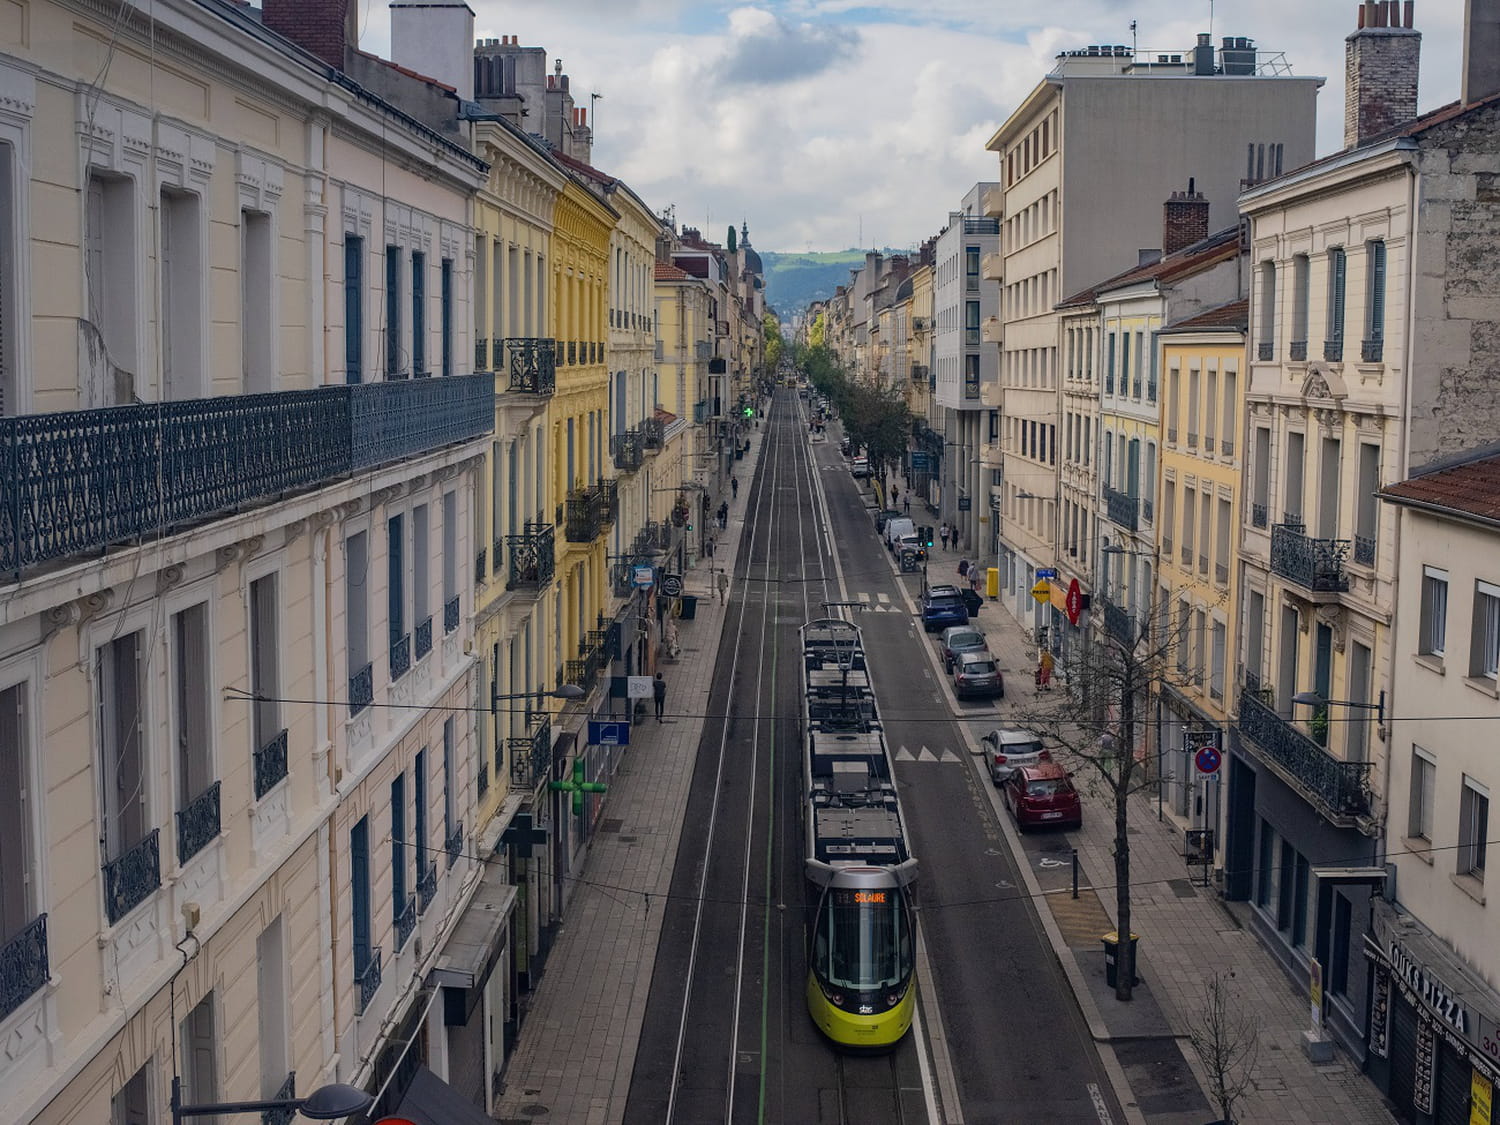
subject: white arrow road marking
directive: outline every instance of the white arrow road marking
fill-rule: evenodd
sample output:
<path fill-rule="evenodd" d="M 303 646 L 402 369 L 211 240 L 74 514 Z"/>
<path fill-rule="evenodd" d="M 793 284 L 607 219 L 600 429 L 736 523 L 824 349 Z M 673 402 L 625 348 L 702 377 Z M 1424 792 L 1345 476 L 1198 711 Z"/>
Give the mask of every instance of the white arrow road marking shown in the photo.
<path fill-rule="evenodd" d="M 928 762 L 935 762 L 939 761 L 936 755 L 924 745 L 921 749 L 918 758 L 919 761 Z"/>
<path fill-rule="evenodd" d="M 950 750 L 945 748 L 941 756 L 940 761 L 945 762 L 960 762 L 962 760 Z"/>
<path fill-rule="evenodd" d="M 895 756 L 895 761 L 912 761 L 916 760 L 907 748 L 902 746 Z"/>

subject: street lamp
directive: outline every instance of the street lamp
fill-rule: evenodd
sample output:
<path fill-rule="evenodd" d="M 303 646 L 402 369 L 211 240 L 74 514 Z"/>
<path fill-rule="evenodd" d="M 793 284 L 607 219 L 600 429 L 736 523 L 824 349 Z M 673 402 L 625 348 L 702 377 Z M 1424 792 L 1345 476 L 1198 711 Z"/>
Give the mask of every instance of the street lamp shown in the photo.
<path fill-rule="evenodd" d="M 1293 695 L 1291 703 L 1317 707 L 1325 707 L 1331 705 L 1343 706 L 1375 711 L 1377 715 L 1377 725 L 1384 726 L 1384 717 L 1385 690 L 1381 689 L 1376 703 L 1328 699 L 1314 690 L 1299 692 Z"/>
<path fill-rule="evenodd" d="M 546 698 L 554 698 L 566 701 L 575 701 L 583 698 L 586 693 L 580 685 L 570 683 L 561 685 L 553 691 L 542 691 L 500 694 L 492 692 L 491 716 L 498 715 L 498 703 L 502 701 L 521 700 L 529 700 L 533 695 L 540 701 Z"/>
<path fill-rule="evenodd" d="M 170 1100 L 173 1125 L 180 1125 L 185 1118 L 262 1113 L 289 1109 L 313 1120 L 337 1120 L 366 1112 L 374 1102 L 373 1096 L 351 1085 L 339 1083 L 322 1086 L 307 1097 L 191 1105 L 183 1105 L 181 1099 L 181 1078 L 173 1075 Z"/>

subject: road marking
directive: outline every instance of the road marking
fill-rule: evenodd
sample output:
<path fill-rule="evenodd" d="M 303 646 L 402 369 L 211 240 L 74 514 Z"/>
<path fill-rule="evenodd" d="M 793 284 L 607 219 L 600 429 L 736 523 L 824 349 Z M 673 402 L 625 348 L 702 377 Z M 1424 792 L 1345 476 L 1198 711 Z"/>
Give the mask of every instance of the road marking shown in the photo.
<path fill-rule="evenodd" d="M 889 595 L 883 592 L 877 593 L 877 598 L 879 602 L 885 604 L 890 602 Z"/>
<path fill-rule="evenodd" d="M 902 746 L 895 755 L 895 761 L 914 761 L 916 760 L 907 748 Z"/>
<path fill-rule="evenodd" d="M 1099 1120 L 1100 1125 L 1113 1125 L 1111 1116 L 1108 1111 L 1107 1104 L 1097 1084 L 1088 1082 L 1087 1087 Z"/>
<path fill-rule="evenodd" d="M 949 762 L 961 762 L 962 760 L 950 750 L 945 748 L 939 760 L 944 763 Z"/>
<path fill-rule="evenodd" d="M 1051 858 L 1043 858 L 1038 861 L 1038 866 L 1044 869 L 1065 867 L 1070 865 L 1068 862 Z"/>
<path fill-rule="evenodd" d="M 938 757 L 924 745 L 921 749 L 918 758 L 919 761 L 928 762 L 935 762 L 939 761 Z"/>

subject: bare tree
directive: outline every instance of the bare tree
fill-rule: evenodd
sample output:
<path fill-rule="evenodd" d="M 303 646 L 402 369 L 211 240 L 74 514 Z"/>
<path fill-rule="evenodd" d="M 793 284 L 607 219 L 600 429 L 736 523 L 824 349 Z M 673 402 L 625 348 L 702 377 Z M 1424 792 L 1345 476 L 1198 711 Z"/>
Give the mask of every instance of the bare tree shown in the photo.
<path fill-rule="evenodd" d="M 1234 1107 L 1251 1085 L 1258 1057 L 1259 1042 L 1255 1022 L 1242 1010 L 1237 1010 L 1226 977 L 1215 972 L 1204 985 L 1205 999 L 1200 1024 L 1189 1032 L 1190 1042 L 1209 1077 L 1209 1091 L 1226 1125 L 1233 1125 Z"/>
<path fill-rule="evenodd" d="M 1115 816 L 1114 858 L 1119 942 L 1117 956 L 1116 998 L 1129 1002 L 1135 981 L 1135 950 L 1129 938 L 1131 931 L 1130 843 L 1128 833 L 1129 797 L 1157 783 L 1148 765 L 1151 756 L 1144 745 L 1145 722 L 1138 716 L 1146 709 L 1156 687 L 1169 672 L 1178 639 L 1165 626 L 1154 628 L 1104 602 L 1105 628 L 1069 650 L 1058 664 L 1062 685 L 1019 709 L 1015 719 L 1060 749 L 1069 766 L 1082 764 L 1085 788 L 1109 796 Z"/>

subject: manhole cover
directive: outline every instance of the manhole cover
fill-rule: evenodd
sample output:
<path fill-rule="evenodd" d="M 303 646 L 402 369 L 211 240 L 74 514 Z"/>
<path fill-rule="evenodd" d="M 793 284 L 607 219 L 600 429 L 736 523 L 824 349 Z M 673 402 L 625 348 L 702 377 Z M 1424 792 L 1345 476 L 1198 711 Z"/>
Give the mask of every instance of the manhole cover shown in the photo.
<path fill-rule="evenodd" d="M 618 833 L 623 825 L 622 819 L 616 818 L 603 820 L 598 831 L 606 833 Z"/>
<path fill-rule="evenodd" d="M 1181 879 L 1176 879 L 1172 880 L 1168 880 L 1168 885 L 1176 896 L 1180 898 L 1184 898 L 1197 897 L 1196 892 L 1189 880 Z"/>

